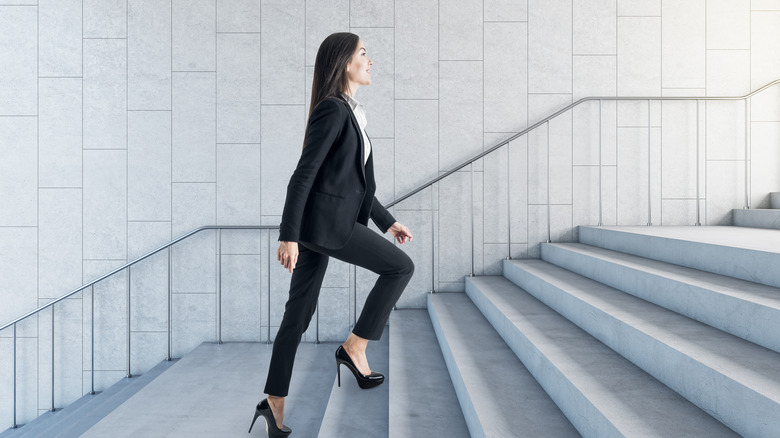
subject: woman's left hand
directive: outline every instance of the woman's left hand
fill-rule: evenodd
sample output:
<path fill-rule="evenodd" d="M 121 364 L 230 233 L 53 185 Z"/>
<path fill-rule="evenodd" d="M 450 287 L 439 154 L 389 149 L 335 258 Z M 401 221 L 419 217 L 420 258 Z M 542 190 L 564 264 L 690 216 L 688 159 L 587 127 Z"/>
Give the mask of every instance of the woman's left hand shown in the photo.
<path fill-rule="evenodd" d="M 410 241 L 412 240 L 412 234 L 409 228 L 397 222 L 395 222 L 387 231 L 392 234 L 397 241 L 401 244 L 405 243 L 407 240 Z"/>

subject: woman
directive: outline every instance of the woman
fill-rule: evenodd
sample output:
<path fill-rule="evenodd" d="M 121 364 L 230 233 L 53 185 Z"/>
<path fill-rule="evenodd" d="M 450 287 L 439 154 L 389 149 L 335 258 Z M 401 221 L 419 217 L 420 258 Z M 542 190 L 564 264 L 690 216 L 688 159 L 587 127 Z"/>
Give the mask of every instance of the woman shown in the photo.
<path fill-rule="evenodd" d="M 351 33 L 333 33 L 320 46 L 315 63 L 310 112 L 301 156 L 288 185 L 280 230 L 277 260 L 292 273 L 289 296 L 282 321 L 275 340 L 264 393 L 269 396 L 258 404 L 252 426 L 259 415 L 265 416 L 269 436 L 282 438 L 292 432 L 283 424 L 284 400 L 288 392 L 295 354 L 299 343 L 312 318 L 329 257 L 335 258 L 370 270 L 380 275 L 368 296 L 360 316 L 347 340 L 335 352 L 340 387 L 340 365 L 344 364 L 353 374 L 362 390 L 375 387 L 384 382 L 384 375 L 371 371 L 364 353 L 368 340 L 379 340 L 392 309 L 414 273 L 414 263 L 403 251 L 367 227 L 369 217 L 384 232 L 389 232 L 400 244 L 413 240 L 410 230 L 395 220 L 376 198 L 372 148 L 364 129 L 366 122 L 363 107 L 354 98 L 358 87 L 371 84 L 371 62 L 359 37 Z"/>

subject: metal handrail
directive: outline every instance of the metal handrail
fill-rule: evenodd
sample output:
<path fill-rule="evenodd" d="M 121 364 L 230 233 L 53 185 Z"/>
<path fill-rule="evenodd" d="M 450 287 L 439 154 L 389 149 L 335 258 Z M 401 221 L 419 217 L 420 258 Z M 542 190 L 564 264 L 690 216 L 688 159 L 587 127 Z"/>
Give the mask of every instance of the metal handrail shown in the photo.
<path fill-rule="evenodd" d="M 385 206 L 387 208 L 391 207 L 408 198 L 494 151 L 538 127 L 548 122 L 563 113 L 587 101 L 599 101 L 608 100 L 619 101 L 644 100 L 744 100 L 776 84 L 780 83 L 780 79 L 777 79 L 743 96 L 716 96 L 694 97 L 676 96 L 645 97 L 641 96 L 633 97 L 585 97 L 561 109 L 488 149 L 441 175 L 423 184 L 404 195 L 394 200 Z M 192 235 L 204 230 L 213 229 L 278 229 L 279 226 L 265 225 L 267 226 L 204 226 L 196 229 L 142 256 L 117 268 L 106 274 L 48 303 L 41 306 L 10 322 L 0 326 L 1 331 L 89 287 L 114 274 L 123 270 Z"/>
<path fill-rule="evenodd" d="M 201 231 L 212 229 L 278 229 L 280 226 L 263 225 L 265 226 L 206 226 L 200 227 L 170 242 L 163 245 L 132 261 L 127 263 L 92 281 L 48 303 L 43 305 L 8 323 L 0 327 L 0 331 L 22 321 L 23 320 L 85 289 L 90 287 L 95 284 L 116 273 L 128 268 L 133 265 L 161 251 L 186 238 Z"/>
<path fill-rule="evenodd" d="M 642 100 L 744 100 L 756 94 L 773 85 L 780 83 L 780 78 L 769 83 L 750 93 L 743 96 L 719 97 L 720 96 L 697 97 L 686 97 L 682 96 L 678 97 L 671 96 L 653 97 L 644 97 L 640 96 L 634 97 L 589 97 L 583 98 L 573 103 L 546 117 L 496 145 L 469 159 L 454 168 L 411 191 L 388 204 L 385 206 L 388 208 L 408 198 L 461 169 L 492 152 L 553 119 L 563 113 L 587 101 L 597 101 L 610 100 L 619 101 Z"/>
<path fill-rule="evenodd" d="M 563 113 L 587 101 L 597 101 L 610 100 L 619 101 L 644 100 L 744 100 L 776 84 L 780 83 L 780 79 L 777 79 L 743 96 L 722 96 L 688 97 L 680 96 L 644 97 L 640 96 L 634 97 L 585 97 L 561 109 L 488 149 L 441 175 L 423 184 L 404 195 L 394 200 L 384 207 L 389 208 L 408 198 L 494 151 L 549 121 Z M 204 230 L 213 229 L 278 229 L 279 226 L 265 225 L 267 226 L 204 226 L 196 229 L 100 277 L 48 303 L 41 306 L 10 322 L 0 326 L 1 331 L 89 287 L 114 274 L 123 270 L 192 235 Z"/>

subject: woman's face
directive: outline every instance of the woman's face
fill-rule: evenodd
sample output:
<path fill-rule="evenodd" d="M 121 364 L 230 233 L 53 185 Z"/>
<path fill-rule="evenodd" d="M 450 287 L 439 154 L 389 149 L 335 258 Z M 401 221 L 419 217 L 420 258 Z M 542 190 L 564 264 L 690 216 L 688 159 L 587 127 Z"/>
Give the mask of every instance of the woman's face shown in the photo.
<path fill-rule="evenodd" d="M 372 61 L 368 58 L 367 53 L 362 41 L 359 39 L 357 46 L 357 50 L 354 52 L 349 64 L 347 66 L 347 73 L 353 93 L 359 85 L 369 85 L 371 82 L 371 69 Z"/>

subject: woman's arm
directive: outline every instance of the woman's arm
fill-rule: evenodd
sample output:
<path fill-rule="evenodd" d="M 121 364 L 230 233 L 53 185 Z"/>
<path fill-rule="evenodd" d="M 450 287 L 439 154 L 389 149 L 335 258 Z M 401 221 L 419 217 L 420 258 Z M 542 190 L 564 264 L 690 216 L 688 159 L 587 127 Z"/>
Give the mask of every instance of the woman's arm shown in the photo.
<path fill-rule="evenodd" d="M 310 117 L 306 143 L 296 168 L 287 186 L 287 193 L 280 226 L 279 241 L 297 242 L 304 208 L 314 180 L 321 165 L 338 135 L 343 125 L 342 105 L 331 99 L 326 98 L 316 106 Z"/>
<path fill-rule="evenodd" d="M 374 195 L 370 217 L 383 233 L 390 232 L 401 245 L 407 241 L 411 241 L 413 236 L 409 228 L 397 222 L 394 218 L 384 207 Z"/>
<path fill-rule="evenodd" d="M 379 229 L 384 233 L 388 232 L 387 231 L 396 221 L 392 215 L 387 211 L 374 195 L 370 216 Z"/>

